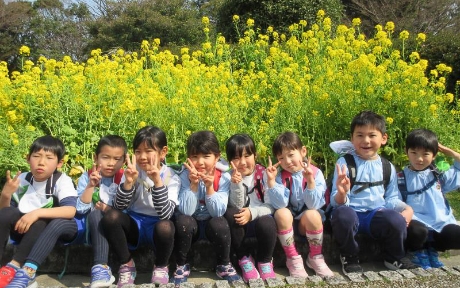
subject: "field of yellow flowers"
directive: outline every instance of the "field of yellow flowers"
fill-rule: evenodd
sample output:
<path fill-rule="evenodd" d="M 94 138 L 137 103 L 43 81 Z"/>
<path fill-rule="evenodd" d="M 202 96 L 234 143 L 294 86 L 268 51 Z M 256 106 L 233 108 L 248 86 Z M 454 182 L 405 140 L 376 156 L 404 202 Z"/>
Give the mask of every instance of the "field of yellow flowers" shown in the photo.
<path fill-rule="evenodd" d="M 320 9 L 316 21 L 309 30 L 305 21 L 293 24 L 288 34 L 277 33 L 271 26 L 265 32 L 254 29 L 254 21 L 248 19 L 237 43 L 229 44 L 222 35 L 211 41 L 209 37 L 209 18 L 203 17 L 205 40 L 200 50 L 192 51 L 183 47 L 178 56 L 167 50 L 159 50 L 160 40 L 144 41 L 138 52 L 127 53 L 121 49 L 108 56 L 94 49 L 86 63 L 77 63 L 67 56 L 60 60 L 41 58 L 34 62 L 29 59 L 30 48 L 23 46 L 19 52 L 23 62 L 21 71 L 8 71 L 6 63 L 0 64 L 0 175 L 4 175 L 6 170 L 28 169 L 25 157 L 28 147 L 36 136 L 51 134 L 60 137 L 66 145 L 68 152 L 64 169 L 76 177 L 81 171 L 76 167 L 90 168 L 93 150 L 99 138 L 106 134 L 118 134 L 124 136 L 129 144 L 138 129 L 146 125 L 157 125 L 167 132 L 170 152 L 168 161 L 179 163 L 185 160 L 185 141 L 193 131 L 208 129 L 215 132 L 222 144 L 234 133 L 244 132 L 253 136 L 258 147 L 259 159 L 264 163 L 270 154 L 272 141 L 280 133 L 287 130 L 299 133 L 315 162 L 329 173 L 336 158 L 329 146 L 331 141 L 349 138 L 349 127 L 352 117 L 361 110 L 370 109 L 385 116 L 388 124 L 389 142 L 382 152 L 398 166 L 405 165 L 404 137 L 411 129 L 423 127 L 433 129 L 445 145 L 460 150 L 460 139 L 458 131 L 459 106 L 453 94 L 445 92 L 445 77 L 453 68 L 441 64 L 433 71 L 427 71 L 428 62 L 415 51 L 395 50 L 393 40 L 404 41 L 414 38 L 418 45 L 423 45 L 425 34 L 411 35 L 406 30 L 394 36 L 394 24 L 390 21 L 383 27 L 378 24 L 374 38 L 368 39 L 359 33 L 360 19 L 354 19 L 351 26 L 337 25 L 334 29 L 330 19 Z M 235 24 L 240 21 L 239 16 L 233 16 Z"/>

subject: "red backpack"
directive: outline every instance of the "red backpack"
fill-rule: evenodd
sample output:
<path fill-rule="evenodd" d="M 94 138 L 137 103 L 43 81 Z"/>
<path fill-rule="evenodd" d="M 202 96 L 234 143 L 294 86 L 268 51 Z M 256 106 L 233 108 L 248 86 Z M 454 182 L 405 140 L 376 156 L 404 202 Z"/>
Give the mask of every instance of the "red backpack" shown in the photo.
<path fill-rule="evenodd" d="M 120 184 L 122 178 L 124 173 L 124 169 L 119 169 L 114 176 L 114 178 L 113 183 L 114 183 L 118 185 Z M 86 172 L 88 173 L 88 178 L 90 175 L 93 171 L 94 170 L 90 169 Z"/>

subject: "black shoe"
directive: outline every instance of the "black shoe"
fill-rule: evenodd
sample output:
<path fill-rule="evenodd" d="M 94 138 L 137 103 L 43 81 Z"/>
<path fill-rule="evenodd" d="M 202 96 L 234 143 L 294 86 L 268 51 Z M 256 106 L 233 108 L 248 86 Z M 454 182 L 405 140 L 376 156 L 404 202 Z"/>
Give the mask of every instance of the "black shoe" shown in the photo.
<path fill-rule="evenodd" d="M 363 271 L 362 267 L 359 264 L 359 259 L 358 255 L 340 255 L 340 259 L 342 264 L 342 270 L 345 275 L 349 273 L 362 273 Z"/>
<path fill-rule="evenodd" d="M 414 269 L 420 267 L 410 261 L 408 258 L 405 257 L 401 259 L 393 262 L 390 262 L 386 260 L 384 261 L 384 265 L 389 269 L 395 271 L 393 270 L 406 269 Z"/>

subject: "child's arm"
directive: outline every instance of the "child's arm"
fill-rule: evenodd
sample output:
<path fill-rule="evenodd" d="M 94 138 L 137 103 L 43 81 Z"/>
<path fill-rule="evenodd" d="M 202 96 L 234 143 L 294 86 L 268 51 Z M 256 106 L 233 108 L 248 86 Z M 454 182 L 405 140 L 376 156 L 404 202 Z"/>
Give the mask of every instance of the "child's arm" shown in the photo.
<path fill-rule="evenodd" d="M 83 180 L 81 181 L 86 180 L 86 185 L 83 191 L 79 191 L 80 188 L 81 190 L 80 179 L 77 188 L 77 192 L 80 196 L 81 203 L 82 202 L 87 204 L 92 202 L 92 196 L 94 192 L 94 188 L 99 184 L 102 178 L 101 174 L 100 173 L 100 166 L 98 169 L 94 163 L 93 165 L 92 172 L 89 176 L 88 174 L 89 179 L 81 179 Z"/>
<path fill-rule="evenodd" d="M 261 185 L 263 188 L 264 202 L 260 201 L 258 197 L 254 194 L 258 193 L 258 191 L 254 191 L 253 194 L 254 195 L 252 198 L 249 209 L 251 213 L 252 219 L 250 220 L 254 220 L 260 217 L 273 214 L 275 210 L 271 203 L 270 195 L 266 191 L 264 182 L 262 181 Z"/>
<path fill-rule="evenodd" d="M 135 184 L 137 180 L 139 173 L 136 166 L 136 160 L 135 155 L 132 156 L 132 160 L 130 160 L 129 154 L 126 154 L 127 164 L 127 168 L 124 170 L 125 182 L 118 186 L 116 195 L 114 196 L 113 203 L 113 208 L 119 210 L 123 210 L 127 208 L 135 192 L 136 188 Z"/>
<path fill-rule="evenodd" d="M 333 179 L 333 185 L 331 193 L 331 206 L 336 207 L 342 205 L 346 205 L 348 201 L 348 197 L 347 195 L 350 190 L 351 183 L 349 178 L 347 174 L 347 167 L 345 163 L 342 162 L 344 161 L 343 157 L 337 161 Z M 343 159 L 343 161 L 340 160 Z"/>
<path fill-rule="evenodd" d="M 228 202 L 230 185 L 230 177 L 228 173 L 223 173 L 220 179 L 218 191 L 216 191 L 210 195 L 206 192 L 205 200 L 206 206 L 210 215 L 213 217 L 219 217 L 223 216 L 226 211 Z M 206 185 L 208 190 L 210 184 Z M 214 174 L 211 178 L 214 179 Z M 213 184 L 210 185 L 212 188 Z M 211 179 L 208 179 L 208 183 L 209 181 Z"/>
<path fill-rule="evenodd" d="M 439 150 L 441 152 L 445 155 L 454 159 L 454 164 L 446 171 L 442 173 L 440 178 L 442 187 L 442 192 L 447 193 L 456 190 L 460 188 L 460 154 L 457 152 L 445 146 L 438 144 Z"/>
<path fill-rule="evenodd" d="M 233 162 L 231 161 L 232 170 L 231 177 L 230 189 L 229 202 L 230 205 L 239 209 L 243 208 L 245 204 L 246 200 L 246 190 L 243 184 L 243 178 L 241 174 L 237 169 Z"/>
<path fill-rule="evenodd" d="M 198 208 L 199 202 L 199 195 L 198 190 L 194 191 L 191 188 L 191 184 L 190 180 L 191 178 L 190 174 L 190 170 L 184 169 L 180 175 L 181 185 L 179 193 L 179 204 L 178 208 L 181 213 L 185 215 L 192 216 Z M 185 168 L 187 166 L 184 164 Z"/>
<path fill-rule="evenodd" d="M 440 153 L 441 152 L 445 155 L 449 157 L 455 158 L 454 159 L 455 161 L 460 162 L 460 153 L 457 152 L 445 146 L 440 143 L 438 143 L 438 148 Z"/>
<path fill-rule="evenodd" d="M 156 159 L 152 159 L 151 167 L 155 167 L 154 171 L 151 172 L 152 176 L 150 179 L 154 182 L 154 186 L 150 190 L 155 210 L 159 216 L 161 220 L 169 219 L 173 216 L 174 210 L 178 201 L 177 198 L 178 192 L 180 185 L 180 181 L 174 181 L 173 176 L 166 187 L 161 176 L 160 171 L 157 167 L 158 164 Z M 166 170 L 164 174 L 173 173 L 173 172 Z M 173 195 L 172 199 L 168 196 Z M 165 167 L 165 169 L 169 169 L 171 168 Z M 150 171 L 148 171 L 147 174 L 148 176 Z"/>
<path fill-rule="evenodd" d="M 323 174 L 321 170 L 317 169 L 316 174 L 317 175 L 313 175 L 311 168 L 307 168 L 310 170 L 307 175 L 307 186 L 303 192 L 303 200 L 308 209 L 319 209 L 325 205 L 325 199 L 324 195 L 327 187 L 325 179 Z M 313 183 L 314 187 L 311 187 L 310 182 L 312 177 L 314 177 Z M 305 172 L 303 176 L 305 177 Z"/>
<path fill-rule="evenodd" d="M 268 166 L 265 171 L 264 176 L 264 182 L 267 183 L 267 192 L 270 196 L 271 201 L 272 205 L 275 209 L 279 209 L 287 207 L 289 203 L 290 190 L 285 187 L 282 183 L 282 180 L 277 168 L 280 164 L 280 162 L 273 165 L 270 156 L 268 162 Z"/>
<path fill-rule="evenodd" d="M 2 190 L 0 200 L 0 209 L 5 207 L 9 207 L 10 205 L 12 195 L 16 192 L 19 186 L 20 181 L 19 179 L 19 175 L 21 174 L 20 170 L 12 179 L 10 170 L 7 170 L 6 175 L 6 182 Z"/>

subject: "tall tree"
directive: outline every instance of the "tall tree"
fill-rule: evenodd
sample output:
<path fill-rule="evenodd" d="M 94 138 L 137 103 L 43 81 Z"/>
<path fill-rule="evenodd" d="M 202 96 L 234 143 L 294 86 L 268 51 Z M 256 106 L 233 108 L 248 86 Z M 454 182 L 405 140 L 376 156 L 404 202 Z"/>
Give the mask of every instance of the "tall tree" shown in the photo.
<path fill-rule="evenodd" d="M 34 14 L 31 3 L 29 2 L 11 2 L 7 4 L 2 0 L 0 3 L 0 61 L 7 61 L 10 67 L 14 60 L 22 43 L 24 43 L 28 29 L 29 23 Z"/>
<path fill-rule="evenodd" d="M 60 59 L 65 55 L 71 56 L 75 60 L 80 60 L 84 58 L 85 54 L 85 50 L 89 37 L 86 27 L 86 23 L 91 17 L 90 11 L 85 3 L 73 3 L 66 7 L 60 0 L 37 0 L 34 4 L 34 8 L 38 15 L 32 19 L 31 26 L 33 29 L 33 35 L 31 35 L 37 53 L 46 57 Z"/>
<path fill-rule="evenodd" d="M 460 0 L 364 0 L 344 0 L 343 2 L 346 8 L 346 13 L 349 18 L 359 17 L 362 21 L 362 26 L 366 34 L 373 33 L 375 24 L 384 24 L 388 21 L 393 21 L 397 29 L 418 32 L 422 32 L 436 34 L 459 24 Z"/>
<path fill-rule="evenodd" d="M 254 19 L 256 26 L 265 29 L 269 26 L 273 26 L 276 30 L 281 31 L 285 30 L 292 24 L 297 23 L 301 20 L 307 20 L 308 23 L 314 23 L 318 10 L 323 9 L 334 23 L 338 23 L 342 15 L 343 7 L 340 0 L 286 0 L 282 1 L 274 0 L 225 0 L 219 11 L 217 30 L 234 39 L 235 34 L 234 27 L 232 20 L 233 15 L 237 15 L 244 19 L 250 18 Z"/>
<path fill-rule="evenodd" d="M 106 2 L 107 5 L 103 15 L 99 17 L 89 25 L 90 31 L 92 38 L 89 48 L 100 48 L 104 50 L 108 50 L 116 47 L 120 47 L 131 51 L 139 49 L 142 40 L 151 40 L 155 38 L 160 38 L 162 43 L 166 45 L 181 45 L 198 43 L 202 37 L 202 28 L 201 19 L 198 8 L 187 1 L 181 0 L 139 0 L 135 1 L 125 0 L 121 0 L 116 2 Z"/>

